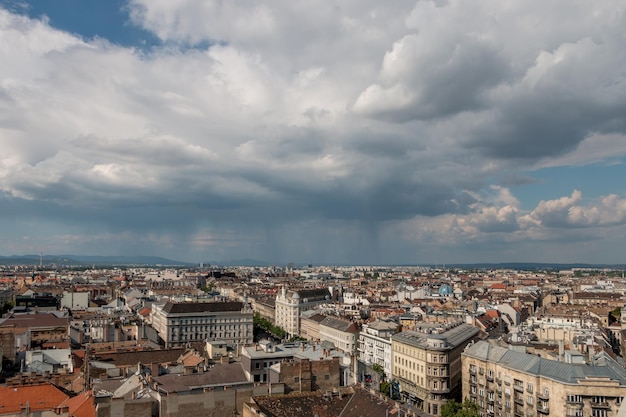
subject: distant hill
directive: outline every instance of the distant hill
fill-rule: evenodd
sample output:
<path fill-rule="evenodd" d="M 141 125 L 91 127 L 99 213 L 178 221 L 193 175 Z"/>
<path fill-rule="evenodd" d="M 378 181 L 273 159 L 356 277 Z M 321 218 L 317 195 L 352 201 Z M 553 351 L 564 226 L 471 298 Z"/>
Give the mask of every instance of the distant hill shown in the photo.
<path fill-rule="evenodd" d="M 576 263 L 519 263 L 511 262 L 509 263 L 487 263 L 465 264 L 446 264 L 443 268 L 451 268 L 470 269 L 474 270 L 479 269 L 506 269 L 531 271 L 540 270 L 555 270 L 553 271 L 565 270 L 574 268 L 587 269 L 624 269 L 626 265 L 622 264 L 598 264 Z M 438 267 L 442 268 L 440 264 Z M 433 265 L 428 266 L 435 267 Z"/>
<path fill-rule="evenodd" d="M 112 266 L 125 266 L 130 265 L 153 266 L 193 266 L 197 264 L 173 260 L 161 257 L 153 256 L 97 256 L 75 255 L 44 255 L 41 260 L 44 265 L 48 265 L 52 264 L 70 266 L 89 265 Z M 14 255 L 12 256 L 0 256 L 0 264 L 7 265 L 40 265 L 40 255 Z"/>

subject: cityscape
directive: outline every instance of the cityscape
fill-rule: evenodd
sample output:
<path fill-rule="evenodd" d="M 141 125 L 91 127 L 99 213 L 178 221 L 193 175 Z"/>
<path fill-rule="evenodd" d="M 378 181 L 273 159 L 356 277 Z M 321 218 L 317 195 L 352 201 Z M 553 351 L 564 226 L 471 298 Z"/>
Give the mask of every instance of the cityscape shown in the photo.
<path fill-rule="evenodd" d="M 1 356 L 0 415 L 117 416 L 165 417 L 190 415 L 205 416 L 457 416 L 519 416 L 618 417 L 626 389 L 626 316 L 621 314 L 626 303 L 626 279 L 623 269 L 596 268 L 542 269 L 529 270 L 416 266 L 201 266 L 191 267 L 52 265 L 4 265 L 0 279 L 0 350 Z"/>
<path fill-rule="evenodd" d="M 626 3 L 622 0 L 472 0 L 326 0 L 320 3 L 284 0 L 0 0 L 0 417 L 626 417 L 626 180 Z"/>

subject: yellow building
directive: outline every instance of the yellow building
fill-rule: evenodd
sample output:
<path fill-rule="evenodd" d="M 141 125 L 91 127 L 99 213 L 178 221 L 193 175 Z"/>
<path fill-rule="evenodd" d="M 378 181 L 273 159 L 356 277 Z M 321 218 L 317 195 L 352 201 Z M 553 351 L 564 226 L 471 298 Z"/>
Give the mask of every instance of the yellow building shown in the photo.
<path fill-rule="evenodd" d="M 565 351 L 560 362 L 490 344 L 484 340 L 469 346 L 462 355 L 463 375 L 463 397 L 478 403 L 480 415 L 488 417 L 540 417 L 551 416 L 574 417 L 615 417 L 626 391 L 626 371 L 604 352 L 594 356 L 591 364 L 584 363 L 577 352 Z"/>
<path fill-rule="evenodd" d="M 429 414 L 439 415 L 442 405 L 452 398 L 460 400 L 461 388 L 461 353 L 467 344 L 479 338 L 480 330 L 468 324 L 446 325 L 424 323 L 417 329 L 421 331 L 406 331 L 392 335 L 392 377 L 394 382 L 398 383 L 402 399 Z"/>

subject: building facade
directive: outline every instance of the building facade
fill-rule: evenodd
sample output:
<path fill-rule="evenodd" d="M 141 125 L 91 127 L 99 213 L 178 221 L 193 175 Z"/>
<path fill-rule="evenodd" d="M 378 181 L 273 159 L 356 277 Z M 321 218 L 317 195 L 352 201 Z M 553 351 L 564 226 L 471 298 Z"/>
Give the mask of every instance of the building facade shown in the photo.
<path fill-rule="evenodd" d="M 177 303 L 167 302 L 163 305 L 153 304 L 151 313 L 153 326 L 165 342 L 166 347 L 216 340 L 224 341 L 228 345 L 232 346 L 250 344 L 253 340 L 253 312 L 249 306 L 240 302 L 209 302 Z"/>
<path fill-rule="evenodd" d="M 462 355 L 463 377 L 463 396 L 477 403 L 480 415 L 498 417 L 540 417 L 553 416 L 576 417 L 615 417 L 626 393 L 626 370 L 603 352 L 594 356 L 591 365 L 571 358 L 583 357 L 565 353 L 560 362 L 490 344 L 483 340 L 469 347 Z"/>
<path fill-rule="evenodd" d="M 300 314 L 304 311 L 310 310 L 319 305 L 330 302 L 331 296 L 328 288 L 292 291 L 287 291 L 284 286 L 277 295 L 275 305 L 275 324 L 283 329 L 291 336 L 299 336 L 300 330 Z"/>
<path fill-rule="evenodd" d="M 391 336 L 396 333 L 399 327 L 397 323 L 379 320 L 363 325 L 359 335 L 358 350 L 359 359 L 365 366 L 372 366 L 376 364 L 382 367 L 383 371 L 388 379 L 392 374 L 392 347 Z"/>
<path fill-rule="evenodd" d="M 463 350 L 470 342 L 478 340 L 481 335 L 480 330 L 468 324 L 461 324 L 445 326 L 424 323 L 417 331 L 406 331 L 392 335 L 392 358 L 393 368 L 392 375 L 394 384 L 397 384 L 402 399 L 413 405 L 418 409 L 433 415 L 439 415 L 442 407 L 449 399 L 461 400 L 461 354 Z"/>
<path fill-rule="evenodd" d="M 320 340 L 330 342 L 338 349 L 344 352 L 349 353 L 356 352 L 358 345 L 359 326 L 353 322 L 335 317 L 329 316 L 320 322 Z"/>

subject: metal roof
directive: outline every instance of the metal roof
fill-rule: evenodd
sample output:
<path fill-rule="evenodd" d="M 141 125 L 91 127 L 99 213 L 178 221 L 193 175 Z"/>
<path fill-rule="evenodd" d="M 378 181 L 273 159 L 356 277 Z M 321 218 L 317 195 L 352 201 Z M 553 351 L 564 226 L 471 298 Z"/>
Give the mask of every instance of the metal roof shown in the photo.
<path fill-rule="evenodd" d="M 498 346 L 494 346 L 485 341 L 480 341 L 472 345 L 468 346 L 462 355 L 497 364 L 505 368 L 529 374 L 543 377 L 567 384 L 577 384 L 579 380 L 587 378 L 609 378 L 618 382 L 622 385 L 626 385 L 626 371 L 616 362 L 603 352 L 594 356 L 593 365 L 583 364 L 573 364 L 556 361 Z"/>

